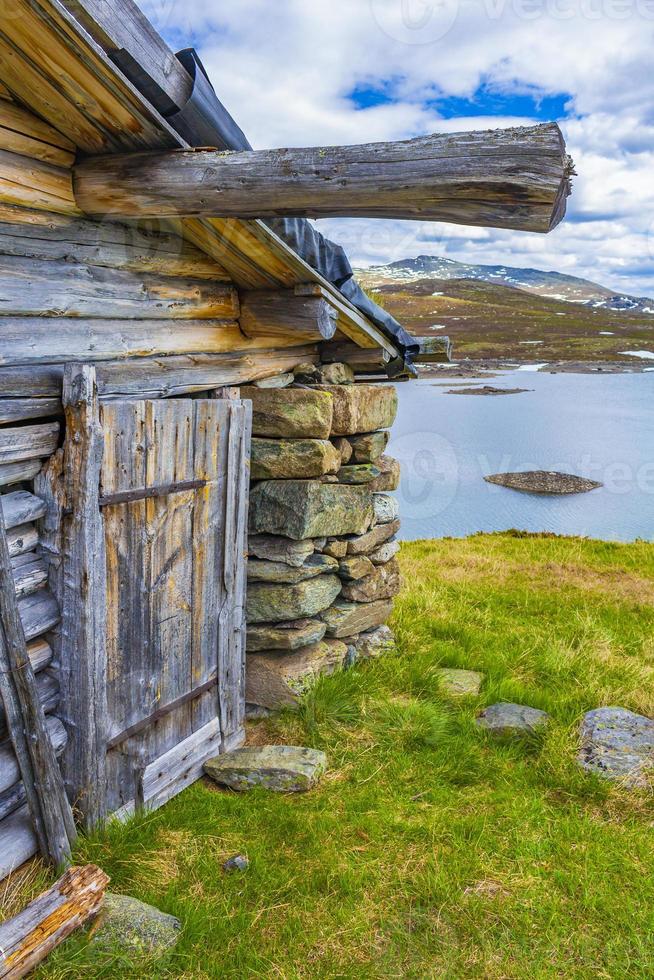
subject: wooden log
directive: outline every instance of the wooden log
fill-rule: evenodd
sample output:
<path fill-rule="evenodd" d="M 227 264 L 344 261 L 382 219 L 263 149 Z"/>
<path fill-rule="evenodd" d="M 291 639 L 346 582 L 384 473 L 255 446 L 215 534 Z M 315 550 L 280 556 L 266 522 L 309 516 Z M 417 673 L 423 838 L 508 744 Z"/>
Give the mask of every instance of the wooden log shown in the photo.
<path fill-rule="evenodd" d="M 142 78 L 148 82 L 147 90 L 152 102 L 160 112 L 168 115 L 184 107 L 191 95 L 193 84 L 189 75 L 133 0 L 63 0 L 65 6 L 105 51 L 115 58 L 119 52 L 122 56 L 118 62 L 125 71 L 130 63 L 123 57 L 127 54 Z M 136 84 L 139 80 L 128 71 L 128 75 Z"/>
<path fill-rule="evenodd" d="M 108 735 L 106 625 L 106 559 L 104 526 L 99 506 L 100 479 L 104 447 L 103 429 L 100 422 L 96 374 L 93 366 L 68 364 L 65 369 L 62 398 L 66 417 L 65 469 L 66 497 L 71 510 L 64 527 L 63 585 L 61 637 L 62 718 L 73 733 L 65 757 L 66 780 L 87 828 L 101 824 L 106 815 L 106 744 Z"/>
<path fill-rule="evenodd" d="M 59 623 L 60 617 L 59 606 L 55 597 L 46 589 L 42 589 L 37 592 L 19 599 L 18 606 L 25 635 L 27 640 L 31 640 L 41 636 Z"/>
<path fill-rule="evenodd" d="M 166 228 L 156 223 L 146 222 L 135 224 L 108 223 L 43 212 L 32 212 L 22 208 L 11 212 L 0 212 L 0 254 L 49 261 L 67 261 L 107 268 L 197 279 L 230 282 L 230 276 L 216 261 L 178 235 L 169 233 Z"/>
<path fill-rule="evenodd" d="M 19 605 L 14 592 L 14 579 L 0 504 L 0 692 L 4 706 L 5 721 L 16 756 L 26 794 L 27 803 L 43 858 L 58 866 L 68 861 L 76 834 L 72 810 L 66 795 L 62 776 L 47 729 L 37 681 L 28 652 Z"/>
<path fill-rule="evenodd" d="M 64 261 L 56 261 L 4 255 L 0 257 L 0 314 L 4 316 L 78 317 L 112 319 L 216 320 L 233 321 L 239 317 L 238 294 L 234 288 L 221 282 L 157 276 L 149 273 L 137 273 L 122 269 L 110 269 Z"/>
<path fill-rule="evenodd" d="M 242 293 L 240 323 L 242 331 L 250 338 L 284 338 L 291 335 L 299 342 L 318 342 L 331 339 L 336 331 L 337 313 L 324 298 L 298 296 L 291 290 L 263 290 Z"/>
<path fill-rule="evenodd" d="M 151 356 L 202 353 L 222 353 L 283 344 L 279 339 L 248 340 L 242 333 L 237 322 L 210 320 L 112 320 L 77 318 L 6 317 L 0 323 L 0 363 L 7 365 L 35 365 L 62 364 L 68 362 L 101 361 Z M 295 342 L 292 337 L 286 339 L 286 346 L 290 346 Z"/>
<path fill-rule="evenodd" d="M 38 845 L 27 805 L 8 816 L 2 823 L 1 831 L 2 837 L 2 847 L 0 851 L 0 881 L 38 853 Z"/>
<path fill-rule="evenodd" d="M 58 682 L 56 678 L 52 672 L 47 670 L 41 672 L 36 679 L 36 690 L 39 703 L 44 715 L 50 715 L 57 711 L 60 700 L 60 690 Z M 0 704 L 0 740 L 5 741 L 10 734 L 8 726 L 8 719 L 4 708 Z"/>
<path fill-rule="evenodd" d="M 42 557 L 34 553 L 27 553 L 10 559 L 16 595 L 20 597 L 32 594 L 44 585 L 48 579 L 47 567 Z"/>
<path fill-rule="evenodd" d="M 60 414 L 61 410 L 61 403 L 59 398 L 28 398 L 6 399 L 0 399 L 0 424 Z"/>
<path fill-rule="evenodd" d="M 417 363 L 449 363 L 452 358 L 452 352 L 453 348 L 449 337 L 443 336 L 434 336 L 430 335 L 413 338 L 419 343 L 420 348 L 419 353 L 413 356 L 413 360 Z"/>
<path fill-rule="evenodd" d="M 75 161 L 76 147 L 55 129 L 18 104 L 4 101 L 0 105 L 0 149 L 6 150 L 65 168 L 70 168 Z"/>
<path fill-rule="evenodd" d="M 20 781 L 21 775 L 14 751 L 9 744 L 0 745 L 0 793 L 4 793 Z M 52 743 L 56 753 L 60 753 L 67 741 L 66 729 L 58 718 L 48 717 L 46 721 L 46 731 Z"/>
<path fill-rule="evenodd" d="M 332 217 L 340 216 L 430 220 L 543 232 L 550 231 L 563 218 L 570 187 L 571 166 L 559 126 L 550 123 L 531 127 L 434 135 L 407 141 L 350 146 L 237 152 L 183 151 L 131 154 L 89 159 L 75 167 L 74 192 L 78 207 L 87 214 L 131 217 L 179 216 L 256 218 L 280 216 Z"/>
<path fill-rule="evenodd" d="M 0 823 L 21 808 L 26 806 L 27 796 L 24 785 L 22 781 L 19 781 L 0 794 Z"/>
<path fill-rule="evenodd" d="M 32 524 L 21 524 L 11 529 L 7 534 L 7 537 L 10 557 L 15 557 L 33 549 L 39 544 L 39 536 L 35 526 Z"/>
<path fill-rule="evenodd" d="M 0 148 L 0 200 L 5 204 L 63 214 L 79 214 L 73 195 L 71 170 L 53 165 L 42 161 L 29 159 L 18 154 Z"/>
<path fill-rule="evenodd" d="M 27 491 L 15 491 L 1 496 L 0 500 L 4 514 L 5 528 L 9 530 L 36 520 L 43 516 L 45 512 L 45 505 L 38 497 Z"/>
<path fill-rule="evenodd" d="M 93 865 L 71 868 L 49 889 L 28 905 L 21 913 L 0 925 L 0 947 L 2 954 L 0 961 L 0 979 L 5 980 L 17 980 L 31 972 L 59 945 L 73 932 L 94 917 L 100 910 L 109 879 L 105 873 Z"/>
<path fill-rule="evenodd" d="M 13 428 L 0 428 L 0 463 L 10 463 L 41 458 L 51 455 L 57 448 L 60 427 L 58 422 L 52 422 L 43 424 L 24 426 Z"/>
<path fill-rule="evenodd" d="M 342 341 L 331 341 L 320 345 L 320 358 L 325 363 L 346 363 L 357 373 L 364 373 L 384 371 L 385 367 L 390 362 L 390 354 L 382 347 L 370 348 L 362 348 L 352 342 Z"/>
<path fill-rule="evenodd" d="M 42 463 L 41 459 L 23 461 L 16 463 L 0 464 L 0 486 L 4 486 L 16 484 L 25 481 L 33 480 L 41 470 Z"/>

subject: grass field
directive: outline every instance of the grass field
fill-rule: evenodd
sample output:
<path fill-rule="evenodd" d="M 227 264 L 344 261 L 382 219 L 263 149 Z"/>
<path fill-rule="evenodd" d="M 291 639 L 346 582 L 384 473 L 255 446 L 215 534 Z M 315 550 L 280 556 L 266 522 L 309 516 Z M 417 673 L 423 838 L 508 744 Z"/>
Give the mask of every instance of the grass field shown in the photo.
<path fill-rule="evenodd" d="M 138 897 L 180 917 L 184 935 L 172 958 L 152 965 L 115 959 L 99 961 L 80 938 L 69 941 L 38 975 L 49 978 L 354 978 L 597 978 L 650 980 L 654 973 L 654 798 L 650 792 L 631 793 L 583 773 L 575 763 L 577 725 L 584 710 L 601 705 L 620 705 L 654 715 L 654 547 L 644 543 L 625 545 L 521 535 L 481 535 L 464 540 L 413 543 L 401 549 L 406 585 L 395 612 L 398 653 L 320 682 L 299 713 L 255 725 L 251 739 L 314 745 L 328 752 L 331 770 L 318 789 L 305 796 L 223 793 L 201 782 L 160 811 L 80 845 L 77 859 L 97 862 L 112 876 L 112 888 Z M 521 701 L 549 711 L 555 721 L 544 739 L 499 745 L 473 727 L 475 711 L 500 699 Z M 441 694 L 435 671 L 440 665 L 480 669 L 487 675 L 480 697 L 456 702 Z M 221 862 L 237 852 L 250 856 L 248 872 L 224 875 Z"/>

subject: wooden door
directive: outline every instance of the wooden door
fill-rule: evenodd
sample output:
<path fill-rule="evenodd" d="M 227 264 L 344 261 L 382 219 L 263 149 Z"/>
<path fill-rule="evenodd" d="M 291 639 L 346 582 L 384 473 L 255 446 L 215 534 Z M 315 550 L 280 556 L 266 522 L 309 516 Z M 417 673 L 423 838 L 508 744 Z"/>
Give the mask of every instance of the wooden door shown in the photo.
<path fill-rule="evenodd" d="M 157 807 L 200 776 L 205 759 L 242 743 L 244 715 L 244 648 L 245 546 L 250 432 L 248 407 L 236 400 L 173 399 L 154 401 L 112 401 L 98 405 L 97 417 L 103 445 L 99 463 L 97 508 L 100 516 L 100 547 L 106 573 L 94 600 L 104 605 L 98 623 L 104 623 L 104 650 L 93 654 L 96 677 L 104 672 L 103 690 L 105 723 L 99 726 L 97 753 L 105 753 L 98 767 L 107 795 L 90 822 L 95 822 L 102 813 L 129 813 L 137 806 Z"/>

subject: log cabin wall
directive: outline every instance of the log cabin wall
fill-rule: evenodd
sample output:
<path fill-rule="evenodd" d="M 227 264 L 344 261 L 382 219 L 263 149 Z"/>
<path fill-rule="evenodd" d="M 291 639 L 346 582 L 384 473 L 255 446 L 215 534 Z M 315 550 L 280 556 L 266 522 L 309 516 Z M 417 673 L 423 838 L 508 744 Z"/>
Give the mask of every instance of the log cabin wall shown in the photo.
<path fill-rule="evenodd" d="M 58 662 L 61 581 L 62 443 L 64 432 L 61 385 L 66 362 L 95 364 L 101 398 L 153 399 L 208 392 L 289 369 L 316 353 L 315 335 L 301 326 L 283 336 L 272 321 L 253 315 L 248 322 L 248 336 L 240 329 L 240 296 L 223 267 L 192 244 L 156 224 L 133 226 L 87 220 L 77 212 L 72 194 L 71 171 L 76 149 L 69 139 L 3 94 L 0 98 L 0 490 L 20 613 L 49 733 L 58 756 L 64 754 L 70 735 L 59 717 L 60 685 Z M 25 792 L 0 706 L 0 879 L 35 853 L 36 844 L 25 802 Z"/>

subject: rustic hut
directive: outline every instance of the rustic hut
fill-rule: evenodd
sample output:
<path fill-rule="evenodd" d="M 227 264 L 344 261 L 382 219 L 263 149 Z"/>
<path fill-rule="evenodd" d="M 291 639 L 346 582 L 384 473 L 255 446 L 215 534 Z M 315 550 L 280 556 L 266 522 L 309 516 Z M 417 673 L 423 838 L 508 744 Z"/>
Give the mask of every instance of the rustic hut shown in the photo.
<path fill-rule="evenodd" d="M 81 825 L 92 828 L 111 814 L 160 805 L 198 778 L 207 758 L 242 744 L 246 703 L 267 707 L 294 702 L 309 677 L 380 650 L 390 640 L 384 625 L 399 583 L 395 555 L 397 465 L 383 454 L 395 412 L 394 389 L 376 380 L 411 376 L 415 359 L 448 359 L 447 340 L 417 341 L 360 293 L 343 252 L 317 235 L 304 217 L 334 214 L 414 216 L 546 231 L 563 215 L 568 169 L 560 133 L 552 126 L 500 134 L 462 134 L 371 148 L 254 152 L 220 103 L 194 51 L 174 55 L 130 0 L 9 0 L 0 22 L 0 480 L 4 529 L 0 526 L 0 878 L 39 850 L 60 859 L 74 833 L 69 803 Z M 249 666 L 246 690 L 245 655 L 247 577 Z M 415 162 L 409 180 L 397 181 L 408 157 Z"/>

